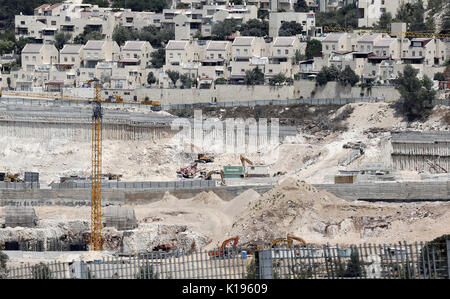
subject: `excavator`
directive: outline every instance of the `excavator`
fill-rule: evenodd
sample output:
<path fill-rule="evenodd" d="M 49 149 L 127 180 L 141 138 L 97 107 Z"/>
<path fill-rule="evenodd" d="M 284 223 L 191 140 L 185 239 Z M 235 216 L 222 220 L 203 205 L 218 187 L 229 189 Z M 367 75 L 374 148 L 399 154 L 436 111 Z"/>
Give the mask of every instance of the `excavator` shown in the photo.
<path fill-rule="evenodd" d="M 220 174 L 221 178 L 221 185 L 225 186 L 224 174 L 223 170 L 217 171 L 219 170 L 213 170 L 209 172 L 208 173 L 204 172 L 202 174 L 203 179 L 207 180 L 211 180 L 213 174 Z"/>
<path fill-rule="evenodd" d="M 241 154 L 240 157 L 241 163 L 245 170 L 245 163 L 250 164 L 248 165 L 253 165 L 253 162 L 249 160 L 249 159 L 245 157 Z M 245 172 L 244 175 L 244 177 L 247 177 L 248 176 L 247 172 Z"/>
<path fill-rule="evenodd" d="M 220 248 L 221 249 L 209 251 L 208 254 L 211 258 L 220 258 L 229 257 L 233 255 L 233 253 L 236 253 L 236 250 L 239 239 L 239 235 L 228 239 L 223 242 Z M 232 247 L 226 247 L 232 240 L 233 242 Z"/>
<path fill-rule="evenodd" d="M 202 163 L 210 163 L 214 162 L 214 156 L 206 154 L 203 150 L 191 143 L 192 144 L 185 143 L 185 146 L 190 146 L 193 150 L 197 150 L 199 153 L 197 157 L 197 161 L 196 159 L 195 162 Z"/>
<path fill-rule="evenodd" d="M 185 167 L 183 167 L 178 170 L 177 169 L 177 174 L 183 177 L 184 178 L 193 178 L 195 175 L 197 171 L 197 165 L 199 165 L 195 162 L 194 162 Z"/>
<path fill-rule="evenodd" d="M 7 173 L 4 177 L 4 181 L 7 182 L 21 182 L 24 181 L 19 178 L 20 174 L 15 174 Z"/>
<path fill-rule="evenodd" d="M 278 238 L 272 241 L 270 246 L 271 248 L 275 248 L 277 244 L 282 243 L 287 243 L 288 248 L 291 248 L 292 245 L 294 240 L 298 241 L 304 245 L 305 246 L 307 245 L 306 241 L 299 237 L 294 236 L 289 234 L 288 233 L 286 238 Z"/>

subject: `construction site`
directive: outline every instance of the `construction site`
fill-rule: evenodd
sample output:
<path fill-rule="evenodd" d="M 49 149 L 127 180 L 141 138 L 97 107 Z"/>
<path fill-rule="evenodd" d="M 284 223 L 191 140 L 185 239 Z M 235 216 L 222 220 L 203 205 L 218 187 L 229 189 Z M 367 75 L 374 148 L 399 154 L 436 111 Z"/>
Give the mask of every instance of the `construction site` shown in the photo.
<path fill-rule="evenodd" d="M 369 243 L 427 242 L 450 232 L 450 106 L 436 105 L 427 121 L 410 123 L 397 115 L 392 104 L 383 102 L 370 103 L 362 102 L 343 105 L 301 105 L 212 108 L 203 109 L 203 118 L 224 121 L 229 118 L 279 119 L 278 138 L 274 146 L 255 152 L 241 151 L 231 153 L 217 151 L 213 143 L 210 147 L 180 138 L 180 128 L 172 124 L 181 118 L 193 123 L 194 108 L 157 111 L 134 105 L 121 107 L 101 100 L 98 93 L 94 101 L 71 106 L 63 101 L 41 100 L 37 107 L 30 98 L 3 96 L 0 100 L 0 137 L 3 145 L 0 152 L 0 247 L 10 254 L 9 265 L 14 266 L 51 259 L 62 261 L 73 259 L 75 253 L 89 259 L 120 254 L 134 254 L 154 252 L 191 253 L 204 250 L 209 251 L 209 258 L 224 255 L 226 248 L 257 248 L 275 247 L 279 243 L 318 246 L 331 243 L 346 246 Z M 251 128 L 246 127 L 243 140 L 248 142 Z M 211 128 L 207 126 L 201 133 L 207 135 L 211 133 Z M 33 252 L 37 254 L 14 254 L 13 252 Z"/>

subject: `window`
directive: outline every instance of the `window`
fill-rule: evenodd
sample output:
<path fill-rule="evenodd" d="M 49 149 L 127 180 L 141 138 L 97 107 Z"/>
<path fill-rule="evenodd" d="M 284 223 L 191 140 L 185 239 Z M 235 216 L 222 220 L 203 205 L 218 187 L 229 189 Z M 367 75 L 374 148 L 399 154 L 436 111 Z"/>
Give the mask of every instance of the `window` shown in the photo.
<path fill-rule="evenodd" d="M 326 50 L 329 50 L 329 46 L 327 44 L 326 46 Z"/>
<path fill-rule="evenodd" d="M 333 46 L 332 44 L 332 50 L 335 50 L 336 49 L 334 44 Z"/>
<path fill-rule="evenodd" d="M 67 57 L 64 57 L 64 62 L 67 62 L 68 61 Z"/>
<path fill-rule="evenodd" d="M 220 52 L 218 55 L 218 58 L 222 58 L 222 54 Z"/>
<path fill-rule="evenodd" d="M 29 57 L 27 56 L 25 56 L 25 60 L 28 61 L 29 59 Z"/>
<path fill-rule="evenodd" d="M 169 56 L 171 58 L 173 58 L 173 53 L 170 53 Z"/>
<path fill-rule="evenodd" d="M 279 48 L 277 51 L 277 54 L 281 54 L 281 50 Z"/>
<path fill-rule="evenodd" d="M 214 59 L 214 54 L 212 52 L 210 55 L 211 60 L 212 59 Z"/>
<path fill-rule="evenodd" d="M 289 50 L 285 50 L 285 54 L 289 54 Z"/>
<path fill-rule="evenodd" d="M 25 21 L 21 21 L 21 24 L 24 25 L 25 25 Z"/>
<path fill-rule="evenodd" d="M 73 56 L 71 59 L 72 62 L 75 62 L 75 58 Z"/>
<path fill-rule="evenodd" d="M 423 52 L 421 51 L 419 51 L 419 56 L 422 56 Z"/>
<path fill-rule="evenodd" d="M 51 25 L 56 25 L 56 21 L 51 21 Z"/>
<path fill-rule="evenodd" d="M 271 69 L 269 69 L 269 73 L 272 73 L 274 71 Z"/>
<path fill-rule="evenodd" d="M 364 45 L 361 45 L 361 51 L 364 51 Z"/>
<path fill-rule="evenodd" d="M 245 72 L 245 70 L 243 69 L 241 69 L 241 72 Z"/>
<path fill-rule="evenodd" d="M 244 53 L 248 53 L 248 49 L 244 49 Z"/>

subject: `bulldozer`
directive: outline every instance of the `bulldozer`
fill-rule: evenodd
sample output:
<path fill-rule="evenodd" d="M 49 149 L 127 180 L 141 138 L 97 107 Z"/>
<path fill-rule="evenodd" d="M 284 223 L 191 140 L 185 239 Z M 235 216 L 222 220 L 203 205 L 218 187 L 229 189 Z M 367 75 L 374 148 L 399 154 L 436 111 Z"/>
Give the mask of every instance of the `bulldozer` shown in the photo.
<path fill-rule="evenodd" d="M 208 256 L 212 258 L 222 258 L 229 257 L 233 256 L 233 254 L 237 253 L 237 245 L 239 240 L 239 236 L 237 236 L 228 239 L 224 241 L 219 249 L 212 250 L 208 252 Z M 226 246 L 232 241 L 233 241 L 233 243 L 231 248 Z"/>

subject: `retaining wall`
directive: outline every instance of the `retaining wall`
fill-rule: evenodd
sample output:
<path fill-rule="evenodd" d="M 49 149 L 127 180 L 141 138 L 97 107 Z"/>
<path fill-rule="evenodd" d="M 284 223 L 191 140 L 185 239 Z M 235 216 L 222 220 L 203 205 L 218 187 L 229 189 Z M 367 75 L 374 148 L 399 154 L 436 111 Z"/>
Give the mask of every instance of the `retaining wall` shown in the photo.
<path fill-rule="evenodd" d="M 368 183 L 344 184 L 316 184 L 315 187 L 321 190 L 326 190 L 335 195 L 343 199 L 356 200 L 381 201 L 424 201 L 429 200 L 446 201 L 450 201 L 450 181 L 423 182 L 419 181 L 409 181 L 407 182 L 390 182 Z"/>

